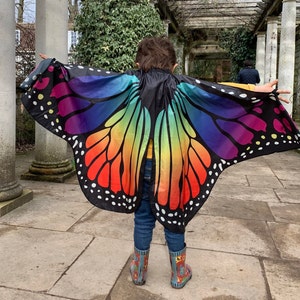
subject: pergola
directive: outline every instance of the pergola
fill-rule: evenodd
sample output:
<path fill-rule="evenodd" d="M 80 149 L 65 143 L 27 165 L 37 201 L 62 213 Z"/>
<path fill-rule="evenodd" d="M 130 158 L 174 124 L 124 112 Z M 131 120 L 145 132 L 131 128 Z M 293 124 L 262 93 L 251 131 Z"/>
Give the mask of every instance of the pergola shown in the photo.
<path fill-rule="evenodd" d="M 156 3 L 162 16 L 166 19 L 170 21 L 171 28 L 176 32 L 185 36 L 196 31 L 207 31 L 211 30 L 218 31 L 226 28 L 245 27 L 256 33 L 261 30 L 266 30 L 266 18 L 274 16 L 280 16 L 282 9 L 282 0 L 196 0 L 157 0 Z M 297 0 L 297 20 L 300 21 L 300 0 Z"/>
<path fill-rule="evenodd" d="M 298 82 L 300 71 L 298 67 L 299 61 L 298 56 L 300 46 L 297 28 L 300 23 L 300 0 L 178 0 L 154 0 L 163 20 L 168 24 L 168 33 L 180 40 L 184 48 L 183 63 L 187 74 L 199 76 L 192 71 L 199 72 L 209 80 L 212 73 L 204 74 L 209 64 L 216 69 L 212 63 L 217 64 L 217 60 L 222 61 L 228 60 L 228 53 L 219 46 L 219 36 L 223 30 L 240 27 L 246 28 L 257 37 L 256 54 L 256 67 L 261 75 L 262 83 L 278 78 L 281 85 L 293 91 L 293 82 L 295 82 L 295 91 L 299 89 Z M 228 81 L 228 67 L 224 72 L 223 63 L 221 72 L 225 77 Z M 196 58 L 205 62 L 193 67 Z M 294 102 L 298 104 L 298 91 Z"/>

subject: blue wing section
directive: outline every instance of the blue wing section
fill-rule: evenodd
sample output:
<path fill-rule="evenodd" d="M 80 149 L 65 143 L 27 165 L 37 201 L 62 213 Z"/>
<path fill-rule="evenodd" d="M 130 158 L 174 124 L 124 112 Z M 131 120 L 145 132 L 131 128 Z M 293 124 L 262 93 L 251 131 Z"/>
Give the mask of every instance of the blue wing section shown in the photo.
<path fill-rule="evenodd" d="M 64 65 L 54 60 L 49 59 L 42 62 L 28 77 L 21 86 L 27 90 L 22 98 L 23 103 L 31 114 L 40 124 L 59 136 L 79 134 L 91 132 L 100 126 L 114 113 L 123 107 L 127 105 L 129 101 L 137 95 L 138 78 L 133 75 L 114 73 L 104 70 L 87 67 Z"/>
<path fill-rule="evenodd" d="M 219 84 L 196 80 L 191 78 L 182 76 L 178 85 L 178 98 L 185 111 L 189 120 L 196 131 L 200 140 L 204 142 L 208 148 L 221 158 L 225 159 L 238 161 L 260 155 L 287 150 L 299 147 L 299 132 L 294 123 L 278 99 L 267 93 L 255 93 L 248 90 L 241 89 Z"/>

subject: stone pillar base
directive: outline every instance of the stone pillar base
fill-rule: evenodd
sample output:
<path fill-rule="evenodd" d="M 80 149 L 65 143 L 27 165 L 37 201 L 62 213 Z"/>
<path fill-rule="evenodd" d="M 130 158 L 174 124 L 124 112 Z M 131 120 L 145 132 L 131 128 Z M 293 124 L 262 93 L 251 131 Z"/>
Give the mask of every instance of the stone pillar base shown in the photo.
<path fill-rule="evenodd" d="M 21 206 L 26 203 L 32 200 L 33 198 L 33 192 L 30 190 L 24 189 L 20 196 L 11 200 L 0 202 L 0 217 L 6 214 L 16 208 Z"/>
<path fill-rule="evenodd" d="M 21 185 L 17 182 L 15 181 L 11 183 L 2 188 L 0 188 L 0 203 L 4 201 L 7 201 L 15 198 L 20 196 L 22 193 L 23 189 Z"/>
<path fill-rule="evenodd" d="M 21 175 L 21 179 L 26 180 L 44 181 L 57 182 L 63 182 L 75 174 L 75 170 L 70 161 L 68 160 L 63 160 L 65 161 L 54 163 L 53 163 L 33 161 L 31 166 L 29 167 L 29 171 L 24 174 Z"/>

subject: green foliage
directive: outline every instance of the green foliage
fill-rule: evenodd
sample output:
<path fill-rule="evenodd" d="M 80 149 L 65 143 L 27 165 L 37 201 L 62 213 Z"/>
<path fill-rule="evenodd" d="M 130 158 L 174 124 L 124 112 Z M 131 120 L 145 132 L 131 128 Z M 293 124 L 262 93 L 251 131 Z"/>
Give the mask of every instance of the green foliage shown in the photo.
<path fill-rule="evenodd" d="M 119 72 L 132 68 L 135 57 L 138 42 L 146 36 L 160 35 L 164 33 L 164 27 L 158 13 L 152 4 L 147 0 L 107 0 L 103 1 L 95 0 L 81 0 L 81 13 L 76 17 L 75 24 L 75 29 L 80 33 L 81 37 L 78 44 L 75 49 L 76 53 L 75 58 L 78 63 L 99 67 Z"/>
<path fill-rule="evenodd" d="M 256 47 L 256 41 L 255 37 L 252 32 L 243 27 L 238 27 L 240 28 L 228 29 L 220 32 L 219 37 L 219 43 L 222 48 L 228 51 L 232 64 L 231 76 L 231 80 L 235 80 L 238 72 L 243 66 L 243 61 L 248 59 L 255 61 Z"/>

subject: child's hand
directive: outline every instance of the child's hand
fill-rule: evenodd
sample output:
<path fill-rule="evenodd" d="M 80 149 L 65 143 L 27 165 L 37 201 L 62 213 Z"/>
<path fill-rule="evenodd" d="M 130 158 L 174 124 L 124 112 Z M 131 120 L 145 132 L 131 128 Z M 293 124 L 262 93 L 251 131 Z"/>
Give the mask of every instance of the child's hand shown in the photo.
<path fill-rule="evenodd" d="M 262 92 L 269 93 L 273 92 L 277 94 L 279 100 L 285 102 L 285 103 L 289 103 L 291 102 L 287 99 L 278 95 L 285 94 L 290 94 L 290 91 L 286 90 L 277 90 L 276 87 L 277 83 L 278 85 L 278 81 L 277 79 L 263 85 L 259 86 L 255 86 L 254 92 Z"/>
<path fill-rule="evenodd" d="M 39 53 L 39 55 L 42 59 L 46 59 L 49 57 L 45 54 Z"/>

